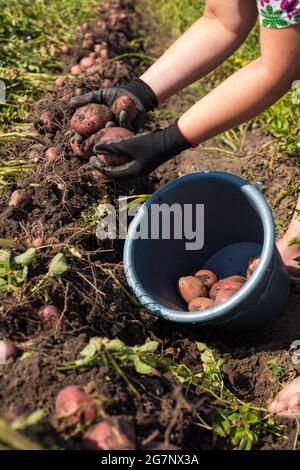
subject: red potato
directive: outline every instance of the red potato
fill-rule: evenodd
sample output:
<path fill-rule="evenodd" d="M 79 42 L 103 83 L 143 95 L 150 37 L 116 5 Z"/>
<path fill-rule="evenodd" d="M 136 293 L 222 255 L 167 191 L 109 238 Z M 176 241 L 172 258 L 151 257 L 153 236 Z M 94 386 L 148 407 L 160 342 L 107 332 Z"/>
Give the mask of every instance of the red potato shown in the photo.
<path fill-rule="evenodd" d="M 101 74 L 103 71 L 103 66 L 102 68 L 103 62 L 103 60 L 99 57 L 97 57 L 95 61 L 98 66 L 101 67 Z"/>
<path fill-rule="evenodd" d="M 106 32 L 107 28 L 105 22 L 103 21 L 99 21 L 97 22 L 97 26 L 98 28 L 100 33 L 102 33 Z"/>
<path fill-rule="evenodd" d="M 181 277 L 178 282 L 178 291 L 181 296 L 185 301 L 188 304 L 193 300 L 199 297 L 208 297 L 208 290 L 205 286 L 204 283 L 197 278 L 193 276 L 188 276 L 186 277 Z"/>
<path fill-rule="evenodd" d="M 104 129 L 102 134 L 100 138 L 100 142 L 105 142 L 107 141 L 120 139 L 132 136 L 135 134 L 124 128 L 112 127 L 108 127 Z M 98 158 L 107 166 L 119 166 L 124 164 L 128 162 L 129 160 L 127 156 L 112 154 L 110 155 L 98 155 Z"/>
<path fill-rule="evenodd" d="M 61 76 L 57 78 L 55 82 L 56 87 L 62 87 L 64 86 L 66 82 L 66 78 L 62 76 Z"/>
<path fill-rule="evenodd" d="M 210 291 L 210 298 L 214 300 L 215 300 L 217 295 L 219 291 L 224 290 L 230 289 L 231 290 L 239 290 L 244 285 L 240 282 L 237 282 L 237 281 L 230 278 L 226 278 L 219 281 L 213 285 Z"/>
<path fill-rule="evenodd" d="M 58 127 L 57 123 L 54 122 L 52 117 L 50 113 L 46 111 L 43 111 L 40 116 L 39 121 L 41 125 L 46 132 L 53 133 L 53 135 L 56 131 Z"/>
<path fill-rule="evenodd" d="M 101 52 L 103 48 L 102 44 L 95 44 L 94 49 L 95 53 L 100 54 L 100 52 Z"/>
<path fill-rule="evenodd" d="M 41 307 L 39 311 L 38 312 L 38 316 L 42 322 L 45 330 L 50 330 L 56 327 L 58 323 L 60 316 L 59 312 L 55 306 L 51 305 L 46 305 L 42 307 Z"/>
<path fill-rule="evenodd" d="M 47 159 L 49 162 L 53 162 L 57 160 L 59 157 L 58 152 L 56 148 L 57 147 L 51 147 L 46 151 L 45 155 Z"/>
<path fill-rule="evenodd" d="M 214 306 L 214 301 L 211 299 L 204 297 L 199 297 L 195 299 L 194 299 L 189 303 L 188 308 L 189 311 L 192 312 L 205 310 Z"/>
<path fill-rule="evenodd" d="M 84 39 L 82 43 L 82 48 L 85 49 L 92 49 L 93 45 L 93 41 L 92 40 Z"/>
<path fill-rule="evenodd" d="M 81 73 L 81 69 L 80 65 L 76 64 L 77 65 L 73 65 L 70 70 L 71 74 L 78 75 Z"/>
<path fill-rule="evenodd" d="M 242 276 L 238 275 L 235 275 L 231 276 L 225 279 L 230 280 L 231 280 L 241 283 L 242 285 L 246 283 L 246 278 Z"/>
<path fill-rule="evenodd" d="M 102 421 L 88 430 L 83 437 L 83 448 L 87 450 L 135 450 L 135 434 L 133 426 L 126 420 L 122 417 L 118 418 L 114 417 Z"/>
<path fill-rule="evenodd" d="M 15 359 L 18 354 L 18 351 L 16 347 L 12 342 L 8 341 L 0 340 L 0 365 L 2 364 L 6 364 L 10 363 Z"/>
<path fill-rule="evenodd" d="M 102 68 L 98 65 L 94 65 L 94 66 L 87 68 L 85 74 L 88 77 L 95 76 L 93 75 L 99 74 L 97 75 L 101 74 L 102 70 Z"/>
<path fill-rule="evenodd" d="M 260 256 L 258 256 L 251 258 L 249 261 L 246 275 L 247 279 L 251 279 L 250 278 L 254 272 L 257 267 L 260 260 Z"/>
<path fill-rule="evenodd" d="M 29 195 L 27 194 L 25 190 L 15 190 L 12 194 L 9 201 L 8 205 L 11 207 L 18 207 L 24 203 L 29 201 L 30 199 Z"/>
<path fill-rule="evenodd" d="M 90 39 L 88 40 L 94 39 L 94 33 L 90 32 L 87 32 L 84 36 L 85 39 Z"/>
<path fill-rule="evenodd" d="M 129 96 L 121 96 L 114 102 L 111 109 L 116 118 L 119 119 L 119 115 L 122 110 L 127 111 L 129 118 L 130 121 L 132 122 L 136 119 L 138 111 L 136 105 Z"/>
<path fill-rule="evenodd" d="M 75 385 L 71 385 L 66 387 L 59 392 L 56 398 L 55 406 L 55 410 L 57 418 L 65 420 L 68 425 L 75 425 L 83 420 L 86 424 L 92 422 L 95 417 L 95 411 L 92 405 L 91 399 L 81 387 Z"/>
<path fill-rule="evenodd" d="M 209 290 L 218 280 L 218 278 L 217 276 L 214 272 L 207 270 L 200 270 L 195 272 L 194 276 L 200 279 Z"/>
<path fill-rule="evenodd" d="M 85 32 L 88 31 L 89 27 L 89 23 L 85 22 L 83 24 L 82 22 L 81 29 L 81 30 Z"/>
<path fill-rule="evenodd" d="M 80 88 L 76 88 L 74 92 L 75 96 L 81 96 L 83 94 L 83 90 Z"/>
<path fill-rule="evenodd" d="M 113 115 L 109 108 L 103 105 L 99 104 L 92 103 L 85 106 L 81 107 L 76 111 L 71 120 L 71 125 L 74 130 L 78 133 L 83 136 L 88 136 L 95 133 L 104 128 L 107 122 L 113 120 Z"/>
<path fill-rule="evenodd" d="M 63 54 L 68 55 L 70 52 L 70 47 L 68 45 L 64 45 L 61 50 Z"/>
<path fill-rule="evenodd" d="M 101 59 L 106 60 L 109 58 L 108 49 L 105 49 L 103 48 L 100 53 L 100 55 Z"/>
<path fill-rule="evenodd" d="M 70 140 L 70 145 L 75 155 L 82 159 L 87 160 L 94 154 L 93 149 L 96 143 L 111 140 L 127 137 L 135 135 L 125 128 L 110 127 L 101 130 L 91 136 L 83 141 L 80 145 L 76 144 L 74 137 Z M 104 164 L 116 166 L 125 163 L 129 160 L 125 157 L 111 154 L 113 155 L 98 156 L 106 158 L 101 159 Z"/>
<path fill-rule="evenodd" d="M 86 69 L 93 66 L 95 63 L 95 59 L 91 57 L 87 57 L 83 58 L 80 62 L 80 64 L 79 64 L 81 68 L 85 68 Z"/>
<path fill-rule="evenodd" d="M 96 59 L 97 55 L 96 52 L 90 52 L 89 57 L 95 59 Z"/>
<path fill-rule="evenodd" d="M 237 292 L 238 292 L 238 289 L 222 289 L 218 291 L 218 292 L 215 299 L 215 305 L 219 305 L 219 304 L 223 303 L 230 298 Z"/>

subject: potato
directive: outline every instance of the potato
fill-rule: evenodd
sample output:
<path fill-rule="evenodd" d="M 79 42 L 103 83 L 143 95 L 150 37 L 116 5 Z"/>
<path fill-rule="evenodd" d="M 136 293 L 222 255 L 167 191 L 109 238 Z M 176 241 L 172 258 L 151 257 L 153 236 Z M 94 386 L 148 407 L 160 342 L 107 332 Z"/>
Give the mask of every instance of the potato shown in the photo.
<path fill-rule="evenodd" d="M 204 297 L 196 297 L 198 298 L 194 299 L 189 303 L 188 308 L 189 311 L 192 312 L 198 311 L 205 310 L 214 306 L 214 301 L 211 299 Z"/>
<path fill-rule="evenodd" d="M 39 121 L 41 125 L 46 132 L 53 133 L 53 135 L 56 131 L 58 127 L 57 123 L 53 121 L 53 119 L 49 112 L 45 111 L 43 111 L 40 116 Z"/>
<path fill-rule="evenodd" d="M 184 300 L 188 304 L 193 300 L 199 297 L 208 297 L 208 290 L 205 286 L 203 282 L 199 279 L 193 276 L 188 276 L 186 277 L 181 277 L 178 282 L 178 289 L 179 293 Z"/>
<path fill-rule="evenodd" d="M 260 260 L 260 256 L 258 256 L 251 258 L 249 261 L 246 275 L 247 279 L 251 279 L 250 278 L 254 272 Z"/>
<path fill-rule="evenodd" d="M 55 406 L 55 410 L 57 418 L 62 419 L 69 425 L 73 425 L 78 423 L 84 421 L 84 423 L 88 423 L 92 422 L 95 416 L 95 411 L 92 405 L 90 397 L 86 393 L 81 387 L 75 385 L 71 385 L 66 387 L 59 392 L 56 398 Z"/>
<path fill-rule="evenodd" d="M 103 48 L 100 53 L 100 55 L 101 59 L 106 60 L 109 58 L 108 49 L 104 48 Z"/>
<path fill-rule="evenodd" d="M 95 59 L 91 57 L 86 57 L 82 59 L 81 60 L 79 64 L 81 68 L 85 68 L 86 69 L 93 66 L 95 63 Z"/>
<path fill-rule="evenodd" d="M 225 279 L 230 280 L 231 280 L 241 283 L 242 285 L 246 283 L 246 278 L 242 276 L 238 275 L 235 275 L 231 276 Z"/>
<path fill-rule="evenodd" d="M 220 290 L 228 289 L 237 290 L 242 289 L 240 288 L 244 285 L 242 283 L 237 281 L 230 278 L 226 278 L 219 281 L 213 285 L 210 291 L 210 298 L 214 300 L 215 300 L 217 295 Z"/>
<path fill-rule="evenodd" d="M 75 155 L 82 159 L 86 160 L 90 158 L 94 154 L 93 149 L 97 143 L 126 137 L 133 135 L 130 131 L 124 128 L 110 127 L 101 130 L 86 139 L 79 145 L 75 143 L 75 138 L 73 137 L 70 142 L 70 145 Z M 101 155 L 97 156 L 101 159 L 106 166 L 117 166 L 127 162 L 129 158 L 112 154 L 110 155 Z"/>
<path fill-rule="evenodd" d="M 63 87 L 65 85 L 66 81 L 65 77 L 63 76 L 58 77 L 55 81 L 56 88 L 57 87 Z"/>
<path fill-rule="evenodd" d="M 85 32 L 88 31 L 89 27 L 89 23 L 85 22 L 81 25 L 82 32 L 83 31 Z"/>
<path fill-rule="evenodd" d="M 212 286 L 214 284 L 218 281 L 218 278 L 216 274 L 211 271 L 207 270 L 200 270 L 195 272 L 194 276 L 200 279 L 209 290 Z"/>
<path fill-rule="evenodd" d="M 80 96 L 84 93 L 83 92 L 82 88 L 76 88 L 74 91 L 75 96 Z"/>
<path fill-rule="evenodd" d="M 16 347 L 12 342 L 8 341 L 0 340 L 0 365 L 7 364 L 11 363 L 16 357 L 18 355 L 18 351 Z"/>
<path fill-rule="evenodd" d="M 87 68 L 85 74 L 87 77 L 91 77 L 97 74 L 101 75 L 99 74 L 102 72 L 102 68 L 98 65 L 94 65 L 94 66 Z"/>
<path fill-rule="evenodd" d="M 24 203 L 29 201 L 30 199 L 29 195 L 27 194 L 25 190 L 15 190 L 12 194 L 9 201 L 8 205 L 11 207 L 18 207 Z"/>
<path fill-rule="evenodd" d="M 44 329 L 46 330 L 50 330 L 56 327 L 58 323 L 60 316 L 59 312 L 55 306 L 51 305 L 46 305 L 42 307 L 41 307 L 39 311 L 38 312 L 38 316 L 41 320 L 43 324 Z"/>
<path fill-rule="evenodd" d="M 68 45 L 64 45 L 61 50 L 63 54 L 68 55 L 70 52 L 70 47 Z"/>
<path fill-rule="evenodd" d="M 47 159 L 49 162 L 53 162 L 57 160 L 59 158 L 57 149 L 55 148 L 57 147 L 51 147 L 46 151 L 45 155 Z"/>
<path fill-rule="evenodd" d="M 87 49 L 90 50 L 93 46 L 93 41 L 89 39 L 84 39 L 82 43 L 82 47 L 83 49 Z"/>
<path fill-rule="evenodd" d="M 238 293 L 238 289 L 222 289 L 218 291 L 218 292 L 215 299 L 215 306 L 224 302 L 234 295 L 237 291 Z"/>
<path fill-rule="evenodd" d="M 71 74 L 78 75 L 81 73 L 81 69 L 80 65 L 76 64 L 77 65 L 73 65 L 70 70 Z"/>
<path fill-rule="evenodd" d="M 101 129 L 104 128 L 107 122 L 113 120 L 113 116 L 109 108 L 105 106 L 100 104 L 91 103 L 87 105 L 79 108 L 78 108 L 71 120 L 71 125 L 74 130 L 78 133 L 83 136 L 88 136 L 97 132 Z"/>
<path fill-rule="evenodd" d="M 109 127 L 104 129 L 101 137 L 99 142 L 105 142 L 107 141 L 120 139 L 132 136 L 134 134 L 128 130 L 124 128 L 113 127 Z M 127 156 L 118 155 L 114 154 L 108 155 L 98 155 L 98 158 L 107 166 L 119 166 L 124 164 L 128 162 L 129 160 Z"/>
<path fill-rule="evenodd" d="M 87 450 L 135 450 L 135 434 L 132 425 L 122 417 L 119 418 L 113 417 L 102 421 L 88 430 L 85 434 L 83 440 L 83 448 Z"/>
<path fill-rule="evenodd" d="M 95 53 L 100 54 L 103 48 L 103 45 L 101 44 L 95 44 L 94 49 Z"/>
<path fill-rule="evenodd" d="M 137 109 L 135 104 L 130 97 L 126 96 L 121 96 L 114 102 L 111 109 L 116 118 L 119 119 L 119 115 L 122 110 L 127 111 L 129 118 L 130 121 L 132 122 L 136 119 L 137 115 Z"/>

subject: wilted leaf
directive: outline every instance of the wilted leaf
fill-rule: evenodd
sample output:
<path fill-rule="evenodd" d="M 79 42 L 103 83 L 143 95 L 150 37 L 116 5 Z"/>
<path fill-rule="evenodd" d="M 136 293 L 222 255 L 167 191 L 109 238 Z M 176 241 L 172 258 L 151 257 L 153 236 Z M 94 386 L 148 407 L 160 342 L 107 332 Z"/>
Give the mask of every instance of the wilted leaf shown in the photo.
<path fill-rule="evenodd" d="M 60 276 L 65 273 L 68 267 L 67 268 L 67 264 L 64 253 L 58 253 L 52 260 L 50 263 L 48 271 L 48 275 L 51 277 L 56 277 Z"/>
<path fill-rule="evenodd" d="M 153 369 L 153 367 L 152 366 L 147 364 L 143 361 L 142 361 L 140 357 L 136 356 L 135 356 L 134 360 L 134 364 L 135 368 L 138 373 L 148 375 L 152 373 Z"/>
<path fill-rule="evenodd" d="M 157 341 L 150 341 L 150 342 L 143 344 L 145 345 L 139 346 L 137 347 L 137 351 L 141 353 L 151 352 L 155 352 L 157 349 L 159 345 L 159 342 Z"/>
<path fill-rule="evenodd" d="M 82 259 L 82 254 L 74 247 L 69 247 L 69 250 L 73 256 L 77 258 Z"/>
<path fill-rule="evenodd" d="M 14 278 L 17 285 L 22 285 L 25 281 L 28 275 L 28 267 L 26 266 L 24 266 L 23 270 L 16 271 L 14 274 Z"/>
<path fill-rule="evenodd" d="M 34 248 L 29 248 L 26 252 L 20 255 L 15 257 L 14 260 L 17 264 L 23 267 L 28 266 L 31 264 L 36 255 L 36 249 Z"/>

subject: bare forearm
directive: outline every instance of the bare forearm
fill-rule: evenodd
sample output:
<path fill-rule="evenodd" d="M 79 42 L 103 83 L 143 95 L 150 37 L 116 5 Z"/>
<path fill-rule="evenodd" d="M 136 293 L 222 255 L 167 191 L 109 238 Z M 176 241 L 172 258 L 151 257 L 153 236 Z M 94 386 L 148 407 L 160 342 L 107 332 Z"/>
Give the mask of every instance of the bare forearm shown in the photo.
<path fill-rule="evenodd" d="M 160 102 L 166 99 L 195 81 L 203 77 L 222 63 L 238 48 L 245 38 L 251 28 L 247 27 L 244 31 L 234 32 L 220 23 L 216 18 L 210 18 L 203 16 L 166 51 L 164 55 L 153 64 L 141 78 L 144 81 L 152 88 Z"/>
<path fill-rule="evenodd" d="M 284 95 L 290 88 L 292 80 L 288 75 L 276 75 L 265 66 L 260 58 L 253 62 L 237 72 L 188 110 L 179 120 L 179 126 L 183 133 L 193 142 L 197 144 L 202 142 L 253 118 L 268 108 Z"/>

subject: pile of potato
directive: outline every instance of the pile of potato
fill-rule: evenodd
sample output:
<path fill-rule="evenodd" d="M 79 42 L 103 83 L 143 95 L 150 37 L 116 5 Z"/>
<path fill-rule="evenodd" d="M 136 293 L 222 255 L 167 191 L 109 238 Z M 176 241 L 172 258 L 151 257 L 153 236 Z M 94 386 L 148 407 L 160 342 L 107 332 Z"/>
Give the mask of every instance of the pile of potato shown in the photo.
<path fill-rule="evenodd" d="M 177 288 L 180 295 L 181 299 L 185 301 L 190 312 L 205 310 L 224 302 L 234 295 L 247 281 L 251 276 L 256 268 L 260 258 L 259 256 L 249 259 L 246 277 L 235 275 L 222 279 L 218 279 L 217 275 L 213 272 L 208 270 L 199 270 L 189 276 L 181 277 L 178 282 Z"/>
<path fill-rule="evenodd" d="M 123 109 L 127 111 L 132 123 L 137 115 L 137 110 L 134 102 L 128 96 L 121 96 L 113 105 L 112 109 L 100 104 L 92 103 L 77 109 L 71 120 L 71 125 L 74 131 L 84 137 L 84 140 L 78 143 L 75 137 L 71 138 L 70 145 L 75 155 L 84 160 L 88 160 L 93 154 L 93 148 L 97 143 L 125 138 L 135 134 L 124 128 L 118 127 L 118 116 Z M 128 158 L 124 156 L 111 154 L 109 155 L 98 155 L 98 158 L 102 161 L 105 166 L 118 166 L 128 162 Z"/>

